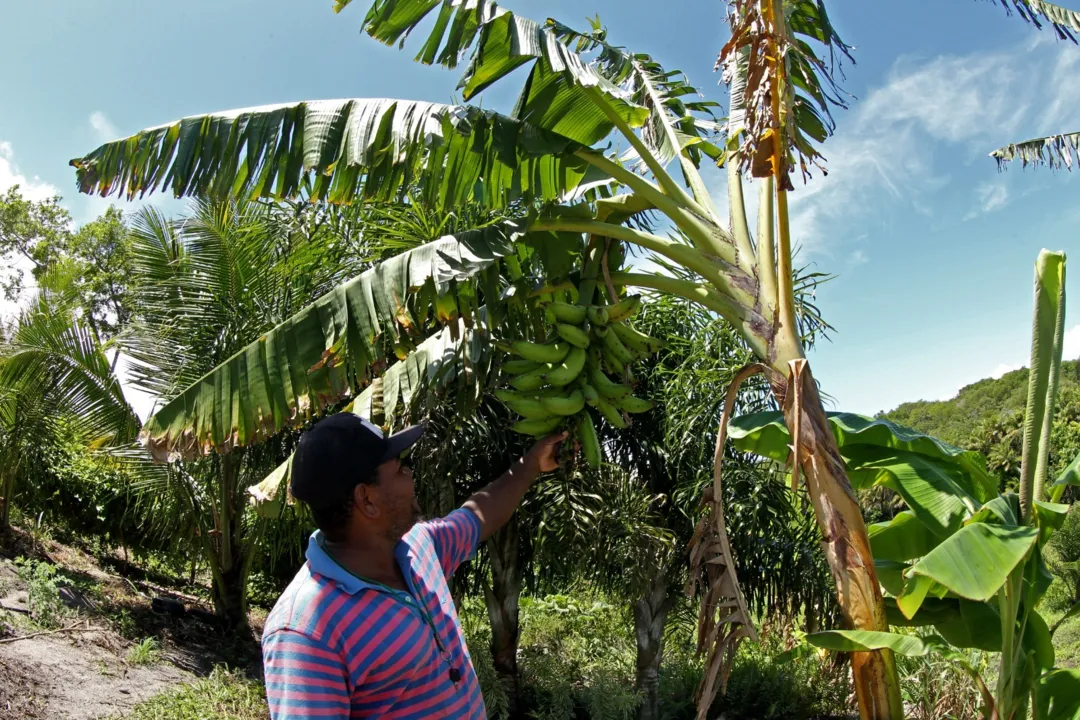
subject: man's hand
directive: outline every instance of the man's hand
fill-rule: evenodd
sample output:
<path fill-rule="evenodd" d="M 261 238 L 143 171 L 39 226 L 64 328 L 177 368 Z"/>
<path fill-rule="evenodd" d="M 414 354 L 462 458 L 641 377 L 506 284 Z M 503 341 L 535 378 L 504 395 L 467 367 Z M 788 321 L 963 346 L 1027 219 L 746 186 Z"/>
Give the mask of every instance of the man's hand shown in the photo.
<path fill-rule="evenodd" d="M 527 458 L 535 461 L 540 473 L 553 471 L 559 467 L 557 456 L 557 451 L 562 442 L 568 437 L 568 433 L 564 431 L 541 438 L 527 454 Z"/>

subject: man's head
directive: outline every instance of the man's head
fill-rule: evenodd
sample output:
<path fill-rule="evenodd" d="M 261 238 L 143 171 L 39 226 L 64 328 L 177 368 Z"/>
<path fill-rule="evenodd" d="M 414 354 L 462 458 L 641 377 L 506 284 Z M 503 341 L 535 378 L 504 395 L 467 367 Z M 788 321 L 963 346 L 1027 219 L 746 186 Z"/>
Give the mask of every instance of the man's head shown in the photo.
<path fill-rule="evenodd" d="M 359 532 L 383 537 L 391 541 L 399 540 L 415 523 L 420 516 L 411 469 L 400 458 L 421 436 L 423 428 L 416 425 L 387 438 L 376 426 L 354 414 L 346 412 L 328 417 L 317 423 L 302 436 L 293 458 L 290 489 L 294 497 L 308 504 L 319 528 L 331 542 L 343 542 Z"/>

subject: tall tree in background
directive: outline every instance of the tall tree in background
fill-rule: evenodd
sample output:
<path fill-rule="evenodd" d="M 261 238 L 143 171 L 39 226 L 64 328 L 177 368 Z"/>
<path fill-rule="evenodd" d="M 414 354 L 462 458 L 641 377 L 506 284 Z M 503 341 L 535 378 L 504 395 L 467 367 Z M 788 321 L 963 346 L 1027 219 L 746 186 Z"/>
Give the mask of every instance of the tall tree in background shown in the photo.
<path fill-rule="evenodd" d="M 11 505 L 19 479 L 27 477 L 34 470 L 25 462 L 30 449 L 52 442 L 58 422 L 64 422 L 66 432 L 70 432 L 91 449 L 128 443 L 134 440 L 139 428 L 139 421 L 127 401 L 109 360 L 95 333 L 71 306 L 69 298 L 41 290 L 18 318 L 9 336 L 0 343 L 0 478 L 0 530 L 8 527 Z"/>

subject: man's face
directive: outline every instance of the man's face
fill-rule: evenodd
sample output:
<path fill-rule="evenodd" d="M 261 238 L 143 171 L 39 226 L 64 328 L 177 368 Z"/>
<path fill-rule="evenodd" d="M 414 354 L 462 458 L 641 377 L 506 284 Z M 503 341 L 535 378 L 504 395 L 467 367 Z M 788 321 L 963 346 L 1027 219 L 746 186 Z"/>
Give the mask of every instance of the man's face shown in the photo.
<path fill-rule="evenodd" d="M 421 511 L 416 495 L 412 469 L 398 457 L 384 463 L 377 468 L 377 485 L 381 500 L 384 532 L 387 538 L 395 542 L 403 537 L 421 517 Z"/>

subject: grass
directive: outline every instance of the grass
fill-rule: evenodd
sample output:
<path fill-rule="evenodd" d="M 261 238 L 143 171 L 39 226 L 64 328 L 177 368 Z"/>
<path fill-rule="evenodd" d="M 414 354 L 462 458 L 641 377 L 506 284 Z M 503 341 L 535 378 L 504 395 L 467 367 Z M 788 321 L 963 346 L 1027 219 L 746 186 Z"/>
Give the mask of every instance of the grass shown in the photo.
<path fill-rule="evenodd" d="M 125 716 L 123 720 L 267 720 L 269 714 L 261 683 L 242 674 L 219 666 L 213 670 L 209 676 L 196 682 L 183 685 L 154 697 L 137 705 L 131 713 Z"/>
<path fill-rule="evenodd" d="M 128 652 L 126 658 L 126 662 L 130 665 L 143 665 L 155 662 L 159 654 L 160 646 L 158 642 L 152 637 L 146 637 L 140 642 L 131 647 Z"/>

